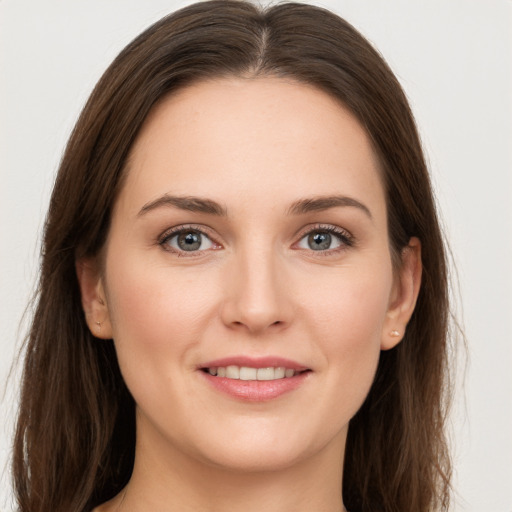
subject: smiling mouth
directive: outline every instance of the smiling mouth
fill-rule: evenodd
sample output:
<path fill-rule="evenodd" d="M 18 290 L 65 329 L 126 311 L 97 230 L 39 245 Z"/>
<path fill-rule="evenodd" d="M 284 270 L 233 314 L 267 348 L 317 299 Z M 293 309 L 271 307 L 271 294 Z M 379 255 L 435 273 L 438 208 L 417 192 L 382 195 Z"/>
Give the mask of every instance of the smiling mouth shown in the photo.
<path fill-rule="evenodd" d="M 202 368 L 202 371 L 216 377 L 221 377 L 234 380 L 253 381 L 270 381 L 291 378 L 303 373 L 311 371 L 309 370 L 301 370 L 301 371 L 283 367 L 272 367 L 258 368 L 243 366 L 230 365 L 223 367 L 214 367 Z"/>

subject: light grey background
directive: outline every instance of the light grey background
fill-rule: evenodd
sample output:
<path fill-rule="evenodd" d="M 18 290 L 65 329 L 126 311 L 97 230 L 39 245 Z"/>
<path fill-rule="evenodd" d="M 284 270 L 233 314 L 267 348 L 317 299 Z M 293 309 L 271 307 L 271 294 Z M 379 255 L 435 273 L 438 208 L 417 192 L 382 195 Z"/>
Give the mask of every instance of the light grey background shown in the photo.
<path fill-rule="evenodd" d="M 464 319 L 469 357 L 465 381 L 459 376 L 452 419 L 456 493 L 454 512 L 512 512 L 512 181 L 512 2 L 508 0 L 326 0 L 315 3 L 335 10 L 362 31 L 380 49 L 403 84 L 415 112 L 431 167 L 447 233 L 450 240 L 460 284 L 456 292 L 459 319 Z M 166 13 L 191 2 L 169 0 L 0 0 L 0 392 L 5 392 L 0 411 L 0 512 L 13 510 L 6 465 L 9 454 L 17 382 L 15 373 L 7 388 L 4 384 L 21 336 L 18 324 L 35 283 L 41 230 L 51 188 L 62 150 L 78 113 L 99 76 L 116 54 L 139 32 Z"/>

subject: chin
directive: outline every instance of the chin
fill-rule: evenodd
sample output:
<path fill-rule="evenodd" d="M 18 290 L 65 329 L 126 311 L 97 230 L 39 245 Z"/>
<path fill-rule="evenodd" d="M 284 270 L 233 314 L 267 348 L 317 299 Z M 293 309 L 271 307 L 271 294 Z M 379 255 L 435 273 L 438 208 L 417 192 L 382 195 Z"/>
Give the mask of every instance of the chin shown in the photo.
<path fill-rule="evenodd" d="M 346 434 L 345 428 L 338 432 L 325 432 L 326 436 L 309 434 L 298 428 L 291 432 L 289 428 L 275 432 L 265 432 L 257 431 L 252 433 L 246 432 L 219 438 L 215 442 L 211 438 L 208 446 L 198 446 L 200 451 L 196 452 L 200 459 L 209 465 L 231 471 L 243 473 L 272 472 L 280 471 L 299 466 L 304 462 L 322 456 L 325 447 L 334 443 L 339 443 L 342 451 Z"/>
<path fill-rule="evenodd" d="M 283 471 L 296 465 L 308 458 L 309 454 L 305 454 L 303 450 L 293 449 L 285 450 L 274 447 L 262 448 L 258 446 L 246 447 L 241 450 L 233 450 L 232 447 L 225 449 L 220 453 L 215 453 L 208 454 L 206 459 L 211 466 L 228 471 L 243 473 L 257 473 Z"/>

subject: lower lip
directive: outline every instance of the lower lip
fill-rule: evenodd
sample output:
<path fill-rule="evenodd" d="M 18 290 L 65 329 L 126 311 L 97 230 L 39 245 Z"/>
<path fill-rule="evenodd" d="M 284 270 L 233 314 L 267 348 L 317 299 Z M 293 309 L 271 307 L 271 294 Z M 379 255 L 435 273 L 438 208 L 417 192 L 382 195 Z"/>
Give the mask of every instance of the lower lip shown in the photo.
<path fill-rule="evenodd" d="M 269 381 L 263 381 L 251 380 L 249 381 L 213 376 L 206 372 L 200 371 L 203 376 L 216 390 L 240 400 L 258 402 L 269 401 L 296 389 L 304 383 L 310 372 L 303 372 L 297 375 Z"/>

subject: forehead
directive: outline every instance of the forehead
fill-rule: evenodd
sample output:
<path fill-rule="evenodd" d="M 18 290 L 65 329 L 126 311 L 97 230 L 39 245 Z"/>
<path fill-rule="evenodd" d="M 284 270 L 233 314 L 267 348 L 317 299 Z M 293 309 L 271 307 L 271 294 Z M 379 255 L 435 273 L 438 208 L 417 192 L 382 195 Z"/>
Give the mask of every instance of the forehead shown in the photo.
<path fill-rule="evenodd" d="M 131 152 L 128 175 L 121 200 L 131 200 L 134 208 L 164 193 L 205 196 L 223 202 L 236 201 L 243 193 L 247 201 L 261 194 L 274 200 L 291 201 L 301 196 L 339 194 L 360 196 L 369 195 L 368 200 L 379 203 L 374 207 L 385 208 L 385 200 L 377 160 L 366 132 L 350 112 L 335 99 L 314 87 L 294 81 L 267 77 L 263 78 L 226 78 L 200 82 L 187 87 L 164 99 L 149 115 Z"/>

